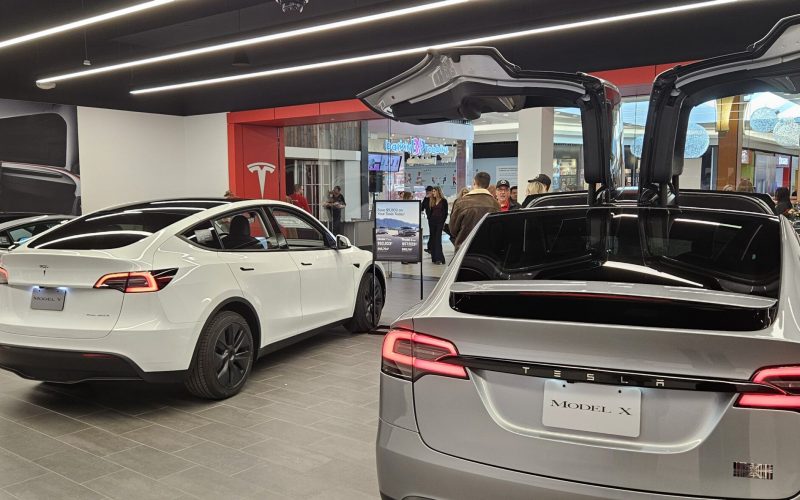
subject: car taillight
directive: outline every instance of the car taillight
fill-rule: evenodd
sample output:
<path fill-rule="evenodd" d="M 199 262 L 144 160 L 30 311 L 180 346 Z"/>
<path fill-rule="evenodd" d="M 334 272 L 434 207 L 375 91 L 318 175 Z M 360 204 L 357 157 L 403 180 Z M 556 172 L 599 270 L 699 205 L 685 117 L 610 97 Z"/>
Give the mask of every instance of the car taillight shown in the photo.
<path fill-rule="evenodd" d="M 8 271 L 0 266 L 0 284 L 8 284 Z"/>
<path fill-rule="evenodd" d="M 159 291 L 168 285 L 176 274 L 178 269 L 169 269 L 167 270 L 136 272 L 113 273 L 102 276 L 93 287 L 97 289 L 113 289 L 121 291 L 125 293 L 142 293 Z"/>
<path fill-rule="evenodd" d="M 454 344 L 449 341 L 406 330 L 391 330 L 384 338 L 382 353 L 382 371 L 390 375 L 410 379 L 416 379 L 426 374 L 433 374 L 464 379 L 468 378 L 466 370 L 463 366 L 449 363 L 442 359 L 452 356 L 457 356 L 458 352 Z"/>
<path fill-rule="evenodd" d="M 750 408 L 800 410 L 800 366 L 784 367 L 767 368 L 757 371 L 752 380 L 755 383 L 770 386 L 782 392 L 771 394 L 765 393 L 745 393 L 740 395 L 736 406 Z"/>

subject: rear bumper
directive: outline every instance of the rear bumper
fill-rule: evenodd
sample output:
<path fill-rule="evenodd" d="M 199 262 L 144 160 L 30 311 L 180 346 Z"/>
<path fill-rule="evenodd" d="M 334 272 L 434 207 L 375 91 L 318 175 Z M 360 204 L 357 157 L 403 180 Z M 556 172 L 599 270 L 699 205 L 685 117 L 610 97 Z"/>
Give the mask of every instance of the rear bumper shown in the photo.
<path fill-rule="evenodd" d="M 144 372 L 136 363 L 125 357 L 117 354 L 23 347 L 0 344 L 0 367 L 27 379 L 63 383 L 75 383 L 90 380 L 144 380 L 150 382 L 180 382 L 185 378 L 186 371 L 156 372 Z"/>
<path fill-rule="evenodd" d="M 0 345 L 12 349 L 28 350 L 33 353 L 44 351 L 63 354 L 56 355 L 66 363 L 73 364 L 73 358 L 84 358 L 83 354 L 99 353 L 112 355 L 125 361 L 131 368 L 126 373 L 135 372 L 136 376 L 123 378 L 137 378 L 145 380 L 158 377 L 159 372 L 185 372 L 189 367 L 201 325 L 195 323 L 183 324 L 174 324 L 163 321 L 149 321 L 132 328 L 118 329 L 101 338 L 69 338 L 65 337 L 22 335 L 5 331 L 0 324 Z M 0 366 L 27 378 L 44 380 L 40 366 L 42 355 L 23 356 L 24 361 L 14 359 L 4 362 L 0 358 Z M 113 368 L 110 377 L 99 374 L 95 378 L 118 378 L 119 362 L 109 363 L 109 368 Z M 53 327 L 53 336 L 62 333 Z M 46 372 L 53 367 L 52 361 L 49 367 L 44 367 Z M 78 359 L 78 365 L 84 366 L 82 359 Z"/>
<path fill-rule="evenodd" d="M 505 500 L 595 500 L 603 499 L 636 500 L 657 500 L 696 499 L 700 497 L 687 497 L 617 489 L 555 479 L 503 469 L 461 459 L 435 451 L 426 446 L 419 434 L 381 421 L 379 425 L 377 444 L 377 462 L 380 491 L 383 500 L 483 500 L 500 496 Z"/>

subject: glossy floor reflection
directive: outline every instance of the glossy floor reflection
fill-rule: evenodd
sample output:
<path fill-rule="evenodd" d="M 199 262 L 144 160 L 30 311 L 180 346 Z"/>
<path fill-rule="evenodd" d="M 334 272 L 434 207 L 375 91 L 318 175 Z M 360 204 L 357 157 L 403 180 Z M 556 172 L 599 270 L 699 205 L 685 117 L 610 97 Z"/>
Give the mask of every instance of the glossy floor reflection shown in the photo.
<path fill-rule="evenodd" d="M 377 499 L 378 495 L 374 457 L 378 396 L 380 335 L 351 335 L 339 328 L 259 360 L 243 393 L 222 403 L 192 399 L 179 387 L 127 382 L 92 383 L 69 386 L 35 383 L 0 370 L 0 499 L 186 499 L 190 498 L 329 499 Z M 387 324 L 419 299 L 419 281 L 397 278 L 389 280 L 389 300 L 381 322 Z M 436 283 L 425 282 L 426 294 Z"/>

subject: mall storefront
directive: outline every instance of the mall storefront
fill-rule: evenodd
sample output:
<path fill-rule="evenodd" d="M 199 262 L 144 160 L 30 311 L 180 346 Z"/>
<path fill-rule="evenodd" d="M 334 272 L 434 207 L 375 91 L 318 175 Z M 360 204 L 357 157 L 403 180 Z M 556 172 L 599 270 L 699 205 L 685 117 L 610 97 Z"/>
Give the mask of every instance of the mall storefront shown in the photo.
<path fill-rule="evenodd" d="M 503 179 L 520 186 L 521 197 L 532 169 L 524 163 L 536 162 L 533 172 L 550 175 L 554 192 L 587 189 L 583 179 L 583 138 L 579 112 L 571 107 L 485 115 L 473 122 L 414 125 L 382 119 L 357 100 L 352 100 L 229 113 L 228 118 L 229 166 L 230 188 L 236 196 L 285 200 L 299 184 L 315 216 L 330 224 L 332 212 L 325 207 L 331 190 L 338 185 L 346 201 L 341 217 L 346 234 L 360 245 L 370 245 L 368 223 L 373 199 L 400 199 L 408 192 L 413 199 L 423 199 L 426 185 L 439 186 L 451 201 L 461 188 L 469 186 L 475 171 L 488 171 L 494 182 Z M 692 110 L 681 183 L 683 188 L 724 190 L 751 185 L 755 191 L 772 195 L 779 186 L 795 191 L 800 178 L 800 98 L 796 95 L 780 95 L 768 92 L 719 99 L 698 105 Z M 636 186 L 648 103 L 644 87 L 671 64 L 605 72 L 598 75 L 618 85 L 624 95 L 620 115 L 625 185 Z M 529 136 L 536 135 L 538 142 L 531 149 Z"/>
<path fill-rule="evenodd" d="M 339 186 L 346 203 L 341 213 L 342 232 L 360 246 L 372 245 L 369 227 L 371 204 L 374 199 L 402 199 L 404 195 L 423 200 L 428 185 L 440 186 L 446 197 L 454 199 L 460 187 L 466 186 L 470 168 L 473 133 L 471 124 L 449 123 L 414 126 L 379 118 L 357 101 L 344 102 L 235 113 L 229 114 L 229 165 L 231 190 L 236 196 L 285 200 L 299 188 L 307 200 L 312 214 L 332 227 L 335 214 L 329 207 L 330 192 Z"/>

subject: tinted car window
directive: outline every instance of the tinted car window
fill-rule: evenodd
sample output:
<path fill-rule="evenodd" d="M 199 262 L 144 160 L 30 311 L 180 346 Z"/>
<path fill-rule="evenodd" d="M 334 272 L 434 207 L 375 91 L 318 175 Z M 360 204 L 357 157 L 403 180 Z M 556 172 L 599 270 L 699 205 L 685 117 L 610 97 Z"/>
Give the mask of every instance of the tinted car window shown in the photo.
<path fill-rule="evenodd" d="M 78 250 L 99 250 L 120 248 L 135 243 L 172 224 L 219 204 L 212 202 L 177 202 L 155 202 L 118 208 L 94 213 L 76 220 L 69 224 L 60 227 L 32 242 L 31 248 Z"/>
<path fill-rule="evenodd" d="M 184 233 L 183 237 L 200 246 L 210 249 L 216 250 L 237 251 L 268 250 L 281 248 L 282 239 L 264 219 L 260 210 L 245 210 L 212 220 L 202 222 Z"/>
<path fill-rule="evenodd" d="M 616 208 L 579 208 L 523 211 L 489 216 L 478 229 L 465 255 L 458 277 L 458 281 L 511 280 L 560 280 L 603 281 L 685 286 L 773 296 L 777 297 L 780 274 L 780 242 L 778 221 L 773 217 L 687 209 Z"/>
<path fill-rule="evenodd" d="M 0 119 L 0 136 L 3 140 L 0 144 L 0 160 L 6 161 L 65 167 L 66 163 L 68 130 L 64 118 L 55 113 L 44 113 L 24 116 L 9 117 Z"/>
<path fill-rule="evenodd" d="M 307 217 L 293 211 L 281 209 L 272 209 L 272 213 L 278 225 L 278 229 L 287 242 L 290 248 L 300 249 L 303 248 L 328 248 L 327 240 L 323 232 L 317 228 Z"/>
<path fill-rule="evenodd" d="M 36 223 L 10 229 L 0 234 L 0 248 L 9 246 L 16 243 L 21 243 L 34 236 L 60 224 L 62 221 L 49 221 L 47 222 Z"/>

